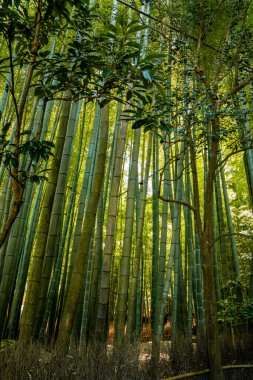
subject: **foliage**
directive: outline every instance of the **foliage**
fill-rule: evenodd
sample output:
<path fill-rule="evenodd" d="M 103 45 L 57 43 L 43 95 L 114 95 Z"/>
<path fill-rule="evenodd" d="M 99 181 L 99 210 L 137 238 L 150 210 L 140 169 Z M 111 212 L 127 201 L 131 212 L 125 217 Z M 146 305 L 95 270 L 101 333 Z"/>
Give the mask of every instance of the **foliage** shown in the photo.
<path fill-rule="evenodd" d="M 162 298 L 158 307 L 154 301 L 159 292 L 171 300 L 173 343 L 183 339 L 183 345 L 191 345 L 191 317 L 194 312 L 199 338 L 197 344 L 204 338 L 204 330 L 217 325 L 215 297 L 206 297 L 211 287 L 220 299 L 218 319 L 225 324 L 239 325 L 252 318 L 253 306 L 248 297 L 252 280 L 251 241 L 237 233 L 252 234 L 251 212 L 245 210 L 249 195 L 245 190 L 246 178 L 242 173 L 246 165 L 246 153 L 253 147 L 252 126 L 252 9 L 250 2 L 237 0 L 213 1 L 136 2 L 133 7 L 143 4 L 153 12 L 151 17 L 123 11 L 110 18 L 110 9 L 116 2 L 104 3 L 99 0 L 93 8 L 89 1 L 47 0 L 14 1 L 4 0 L 0 7 L 0 67 L 3 111 L 0 115 L 0 178 L 1 194 L 0 213 L 4 223 L 11 205 L 17 206 L 4 237 L 10 238 L 0 255 L 0 331 L 3 337 L 34 334 L 36 338 L 40 334 L 49 340 L 57 339 L 58 331 L 74 324 L 73 342 L 87 329 L 87 340 L 94 336 L 96 316 L 89 304 L 97 304 L 99 291 L 106 299 L 103 304 L 104 318 L 117 319 L 116 303 L 120 293 L 117 289 L 119 274 L 126 262 L 122 258 L 124 229 L 130 219 L 126 205 L 128 169 L 135 161 L 138 172 L 131 181 L 137 181 L 131 195 L 133 231 L 130 235 L 133 242 L 127 251 L 127 264 L 122 273 L 126 290 L 125 310 L 130 314 L 130 303 L 137 313 L 121 320 L 130 326 L 130 318 L 138 324 L 144 311 L 156 325 L 164 312 Z M 86 278 L 83 284 L 84 302 L 82 323 L 74 315 L 59 327 L 75 259 L 82 256 L 85 248 L 77 242 L 81 235 L 85 244 L 91 239 L 89 254 L 83 256 L 82 274 L 71 279 Z M 72 361 L 51 351 L 48 356 L 39 348 L 34 362 L 27 363 L 25 376 L 47 376 L 56 369 L 54 359 L 67 361 L 67 373 L 74 378 L 76 369 Z M 104 140 L 100 139 L 102 120 L 109 128 L 109 143 L 105 163 L 106 179 L 102 191 L 93 177 L 94 169 L 103 165 L 97 150 Z M 115 218 L 117 225 L 115 235 L 110 231 L 112 261 L 105 258 L 106 223 L 110 215 L 110 196 L 120 209 Z M 118 359 L 103 352 L 102 359 L 111 366 L 103 375 L 121 377 L 128 376 L 129 368 Z M 53 160 L 54 144 L 48 140 L 50 138 L 68 149 L 61 155 L 57 145 L 57 157 L 52 163 L 52 179 L 44 192 L 44 187 L 26 186 L 28 181 L 37 182 L 45 180 L 49 159 Z M 116 163 L 123 159 L 120 195 L 115 196 L 111 189 Z M 225 178 L 220 187 L 220 199 L 214 202 L 213 193 L 219 168 L 226 165 Z M 89 369 L 89 361 L 82 362 L 91 378 L 102 372 L 96 356 Z M 225 196 L 225 181 L 229 181 L 228 196 L 233 207 L 233 224 L 229 217 L 228 200 Z M 144 132 L 154 132 L 153 152 L 147 149 L 147 142 Z M 140 138 L 139 162 L 134 154 L 133 135 Z M 147 200 L 143 198 L 146 175 L 152 179 L 152 190 L 149 182 Z M 84 221 L 91 227 L 97 214 L 97 226 L 87 237 Z M 110 281 L 106 287 L 100 277 L 102 264 Z M 121 135 L 121 129 L 127 129 L 127 121 L 135 131 L 127 131 L 127 143 Z M 90 200 L 93 193 L 100 197 L 99 211 Z M 124 142 L 127 149 L 124 156 L 118 155 L 117 147 Z M 152 174 L 146 172 L 145 163 L 152 156 Z M 218 258 L 214 282 L 212 259 L 217 252 Z M 224 229 L 224 254 L 218 243 Z M 229 279 L 220 290 L 224 271 Z M 26 312 L 21 313 L 23 320 L 18 326 L 22 302 Z M 130 357 L 135 368 L 139 365 L 138 359 Z M 105 121 L 103 117 L 110 107 L 110 117 Z M 217 337 L 216 331 L 209 331 L 209 338 Z M 4 356 L 8 350 L 8 341 L 4 341 Z M 23 106 L 24 114 L 19 121 L 19 111 Z M 22 218 L 16 218 L 22 204 Z M 49 358 L 48 368 L 44 366 L 45 357 Z M 158 204 L 157 196 L 167 202 Z M 140 233 L 140 226 L 144 220 L 144 231 Z M 45 327 L 39 332 L 42 319 Z M 182 349 L 179 343 L 174 353 Z M 238 238 L 236 246 L 232 236 Z M 127 292 L 128 283 L 133 289 Z M 97 312 L 97 322 L 102 316 Z M 201 290 L 204 282 L 206 293 Z M 86 358 L 93 353 L 86 351 Z M 226 162 L 232 156 L 229 167 Z M 205 326 L 204 313 L 208 322 Z"/>
<path fill-rule="evenodd" d="M 71 1 L 58 0 L 51 2 L 43 2 L 41 10 L 41 32 L 39 38 L 39 47 L 37 55 L 34 78 L 31 88 L 34 88 L 34 96 L 47 101 L 62 96 L 62 92 L 68 91 L 73 101 L 84 97 L 90 101 L 98 98 L 101 106 L 117 96 L 121 102 L 126 85 L 128 85 L 126 97 L 128 102 L 133 96 L 150 103 L 152 99 L 151 95 L 144 93 L 148 87 L 151 89 L 155 76 L 152 70 L 155 64 L 156 56 L 143 58 L 141 54 L 142 46 L 135 39 L 136 33 L 148 27 L 140 24 L 135 20 L 130 22 L 122 16 L 117 17 L 115 24 L 106 23 L 104 28 L 94 31 L 94 23 L 98 16 L 93 8 L 89 8 L 89 1 L 75 2 L 74 8 Z M 7 45 L 9 54 L 0 63 L 0 71 L 4 72 L 8 66 L 8 59 L 13 66 L 11 90 L 15 102 L 19 89 L 13 87 L 17 69 L 29 63 L 35 26 L 34 19 L 36 4 L 31 4 L 28 9 L 23 2 L 4 1 L 0 11 L 2 16 L 0 26 Z M 0 159 L 11 172 L 11 167 L 19 169 L 20 155 L 28 154 L 32 160 L 38 164 L 39 159 L 47 159 L 51 152 L 52 145 L 48 142 L 39 142 L 38 137 L 29 140 L 25 143 L 15 147 L 10 137 L 11 122 L 6 122 L 1 131 L 1 152 Z M 19 182 L 24 183 L 26 179 L 35 180 L 46 178 L 33 170 L 32 174 L 27 170 L 21 170 Z M 65 49 L 51 51 L 48 47 L 54 37 L 61 38 L 66 36 Z M 22 134 L 29 133 L 23 130 Z"/>
<path fill-rule="evenodd" d="M 218 320 L 223 323 L 228 324 L 226 323 L 231 323 L 233 326 L 244 325 L 247 320 L 252 320 L 253 316 L 253 301 L 247 298 L 242 301 L 243 302 L 238 302 L 236 295 L 234 295 L 220 301 L 219 303 L 220 309 L 218 312 Z"/>
<path fill-rule="evenodd" d="M 242 289 L 242 285 L 243 279 L 239 278 L 235 280 L 230 280 L 226 282 L 222 288 L 225 293 L 230 295 L 228 296 L 218 302 L 219 307 L 218 314 L 218 321 L 225 323 L 231 323 L 233 326 L 244 325 L 247 320 L 252 320 L 253 316 L 253 300 L 246 296 L 242 299 L 238 298 L 238 292 Z M 244 289 L 246 288 L 246 284 L 244 284 Z M 244 272 L 243 278 L 245 274 Z"/>
<path fill-rule="evenodd" d="M 0 153 L 0 159 L 11 174 L 11 167 L 18 169 L 20 165 L 19 164 L 22 157 L 28 157 L 28 164 L 26 168 L 18 171 L 19 178 L 18 179 L 20 185 L 24 186 L 27 179 L 33 182 L 37 182 L 40 180 L 44 180 L 48 179 L 43 175 L 43 170 L 40 170 L 42 162 L 47 160 L 54 154 L 50 151 L 54 146 L 53 142 L 47 141 L 40 141 L 35 137 L 23 143 L 18 146 L 13 145 L 10 140 L 5 140 L 2 134 L 2 141 Z M 29 134 L 29 132 L 24 132 L 23 134 Z"/>

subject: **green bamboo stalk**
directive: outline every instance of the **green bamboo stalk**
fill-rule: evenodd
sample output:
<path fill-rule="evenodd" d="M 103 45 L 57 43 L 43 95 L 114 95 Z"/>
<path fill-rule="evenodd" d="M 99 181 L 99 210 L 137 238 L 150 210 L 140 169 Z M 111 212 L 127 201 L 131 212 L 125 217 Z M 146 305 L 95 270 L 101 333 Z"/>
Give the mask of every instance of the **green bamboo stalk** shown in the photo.
<path fill-rule="evenodd" d="M 194 258 L 193 237 L 192 218 L 192 214 L 190 208 L 184 207 L 185 225 L 185 256 L 186 268 L 185 281 L 187 284 L 187 331 L 186 335 L 187 341 L 191 346 L 192 342 L 192 338 L 193 308 L 193 285 L 194 277 L 193 279 Z M 186 147 L 185 162 L 185 201 L 189 204 L 191 204 L 191 185 L 190 172 L 189 153 L 189 149 L 190 148 Z"/>
<path fill-rule="evenodd" d="M 107 169 L 107 175 L 105 176 L 104 197 L 104 213 L 106 213 L 106 201 L 109 191 L 109 197 L 110 195 L 112 178 L 115 165 L 116 155 L 116 151 L 118 135 L 119 134 L 122 112 L 122 105 L 120 102 L 117 107 L 117 112 L 115 126 L 113 133 L 112 143 L 110 153 Z"/>
<path fill-rule="evenodd" d="M 17 336 L 17 327 L 20 315 L 21 306 L 23 298 L 25 287 L 32 249 L 34 238 L 36 228 L 39 216 L 41 202 L 44 183 L 40 182 L 38 190 L 34 200 L 34 206 L 31 213 L 31 216 L 29 217 L 30 221 L 27 228 L 26 236 L 23 249 L 22 256 L 19 273 L 16 283 L 16 287 L 10 313 L 9 332 L 8 334 L 9 338 L 13 338 Z M 51 134 L 50 141 L 53 140 L 61 111 L 61 107 L 59 107 L 56 116 Z M 46 168 L 48 163 L 44 163 L 44 171 Z M 43 125 L 43 129 L 45 128 Z M 30 186 L 30 184 L 27 185 Z"/>
<path fill-rule="evenodd" d="M 17 334 L 17 329 L 20 316 L 21 309 L 27 276 L 30 260 L 35 233 L 37 222 L 39 218 L 39 214 L 42 196 L 43 184 L 40 184 L 35 197 L 34 207 L 32 210 L 30 217 L 30 222 L 27 229 L 27 233 L 21 261 L 20 268 L 16 282 L 16 287 L 10 313 L 9 331 L 8 336 L 11 339 L 16 338 Z"/>
<path fill-rule="evenodd" d="M 83 297 L 83 305 L 82 316 L 80 334 L 80 349 L 84 349 L 86 347 L 88 340 L 88 331 L 89 309 L 89 305 L 91 290 L 91 284 L 92 286 L 91 280 L 92 274 L 93 254 L 94 232 L 93 230 L 93 235 L 91 241 L 90 247 L 87 259 L 87 270 L 85 276 L 84 288 Z"/>
<path fill-rule="evenodd" d="M 37 305 L 42 267 L 46 243 L 47 235 L 49 227 L 50 219 L 57 182 L 64 143 L 68 122 L 71 102 L 67 99 L 64 103 L 60 120 L 55 148 L 54 157 L 50 165 L 49 178 L 46 187 L 46 191 L 42 208 L 38 227 L 36 237 L 36 241 L 33 252 L 32 259 L 29 271 L 27 283 L 27 295 L 24 304 L 23 311 L 20 322 L 20 338 L 22 341 L 26 341 L 30 339 L 32 335 L 35 319 L 36 305 Z"/>
<path fill-rule="evenodd" d="M 220 173 L 221 173 L 222 186 L 224 199 L 225 206 L 227 218 L 228 229 L 230 236 L 230 241 L 232 257 L 233 269 L 236 279 L 238 279 L 239 281 L 240 275 L 240 267 L 238 258 L 238 254 L 236 244 L 236 240 L 235 238 L 233 225 L 231 212 L 230 210 L 229 201 L 226 182 L 224 170 L 224 168 L 222 168 Z"/>
<path fill-rule="evenodd" d="M 159 206 L 157 194 L 158 194 L 158 180 L 159 166 L 158 162 L 159 158 L 158 141 L 158 137 L 154 135 L 153 144 L 153 165 L 152 188 L 152 209 L 153 223 L 152 227 L 153 231 L 153 235 L 152 258 L 152 275 L 151 298 L 151 328 L 154 333 L 155 321 L 155 306 L 157 293 L 158 273 L 159 248 Z"/>
<path fill-rule="evenodd" d="M 34 182 L 28 182 L 25 189 L 23 198 L 25 198 L 20 211 L 14 223 L 8 240 L 7 251 L 4 264 L 2 277 L 3 276 L 0 288 L 0 313 L 1 317 L 0 322 L 0 331 L 2 335 L 3 324 L 8 310 L 11 306 L 11 296 L 15 287 L 16 275 L 23 249 L 25 233 L 33 197 L 34 187 Z M 39 123 L 43 109 L 41 108 L 38 109 L 36 121 L 34 122 L 35 111 L 38 101 L 35 99 L 31 117 L 29 130 L 32 130 L 35 137 L 38 133 Z M 26 156 L 20 166 L 25 170 L 25 166 L 30 167 L 32 163 L 30 158 Z"/>
<path fill-rule="evenodd" d="M 59 246 L 59 250 L 54 268 L 52 278 L 46 299 L 45 305 L 41 311 L 43 314 L 43 318 L 39 333 L 40 339 L 44 339 L 45 334 L 46 330 L 46 326 L 51 310 L 53 304 L 53 300 L 57 291 L 59 285 L 62 268 L 62 264 L 64 259 L 64 249 L 66 245 L 67 239 L 72 223 L 74 216 L 75 196 L 76 192 L 81 160 L 82 152 L 82 145 L 84 130 L 84 128 L 81 128 L 78 144 L 78 150 L 76 162 L 74 170 L 74 176 L 72 180 L 72 185 L 70 193 L 67 204 L 67 208 L 66 215 L 62 232 Z M 79 101 L 78 108 L 80 109 L 72 109 L 72 117 L 74 118 L 72 121 L 75 125 L 74 130 L 76 129 L 78 122 L 81 103 Z"/>
<path fill-rule="evenodd" d="M 137 280 L 137 286 L 135 316 L 135 330 L 134 335 L 138 340 L 141 335 L 142 324 L 143 308 L 143 287 L 144 265 L 144 258 L 143 243 L 141 247 L 140 258 L 140 268 Z M 138 229 L 140 213 L 140 197 L 139 184 L 136 182 L 136 237 L 138 234 Z M 146 146 L 146 137 L 143 133 L 142 154 L 141 170 L 140 177 L 140 184 L 144 183 L 145 158 Z M 144 186 L 141 186 L 141 190 L 142 188 Z"/>
<path fill-rule="evenodd" d="M 71 155 L 76 131 L 77 121 L 79 119 L 79 115 L 81 102 L 73 102 L 71 108 L 66 135 L 64 143 L 59 171 L 52 210 L 45 249 L 43 265 L 40 283 L 40 289 L 34 331 L 35 337 L 39 334 L 46 302 L 48 289 L 52 271 L 55 263 L 55 259 L 58 253 L 60 240 L 60 228 L 62 221 L 64 209 L 64 201 L 66 188 Z"/>
<path fill-rule="evenodd" d="M 154 339 L 156 339 L 155 345 L 157 345 L 158 339 L 157 337 L 161 336 L 163 331 L 163 327 L 164 315 L 165 309 L 168 302 L 170 289 L 171 289 L 172 279 L 172 272 L 174 261 L 175 254 L 174 249 L 174 242 L 172 241 L 175 237 L 175 233 L 172 232 L 172 240 L 171 240 L 169 258 L 166 271 L 165 272 L 164 285 L 162 293 L 162 303 L 160 307 L 158 320 L 157 325 L 157 332 L 154 336 Z M 178 218 L 176 217 L 175 204 L 170 203 L 170 214 L 172 226 L 172 231 L 177 228 L 177 222 Z M 169 199 L 174 199 L 173 189 L 172 184 L 172 177 L 170 171 L 171 169 L 168 165 L 168 189 Z M 154 352 L 155 356 L 157 354 Z"/>
<path fill-rule="evenodd" d="M 5 184 L 4 191 L 6 190 L 6 192 L 2 194 L 4 199 L 3 206 L 2 225 L 4 226 L 8 218 L 9 212 L 11 208 L 12 204 L 12 184 L 11 179 L 9 175 L 7 175 Z M 2 277 L 2 272 L 3 270 L 6 253 L 8 242 L 8 236 L 3 245 L 0 249 L 0 253 L 2 266 L 1 265 L 0 272 L 1 276 L 0 277 Z"/>
<path fill-rule="evenodd" d="M 172 351 L 175 351 L 176 335 L 177 328 L 178 322 L 178 317 L 179 303 L 180 293 L 179 289 L 182 285 L 180 282 L 182 266 L 181 268 L 181 247 L 180 243 L 181 219 L 181 207 L 179 204 L 175 204 L 174 212 L 175 214 L 175 226 L 174 230 L 172 224 L 172 238 L 171 247 L 174 251 L 174 285 L 173 296 L 172 319 L 172 329 L 171 333 L 172 347 Z M 176 153 L 178 159 L 176 163 L 176 168 L 175 175 L 176 173 L 175 182 L 175 199 L 180 200 L 182 199 L 183 175 L 182 177 L 183 172 L 184 150 L 184 145 L 182 144 L 180 152 Z M 173 232 L 174 234 L 174 240 L 173 237 Z"/>
<path fill-rule="evenodd" d="M 219 303 L 221 300 L 221 293 L 219 276 L 219 272 L 218 257 L 217 253 L 216 234 L 216 227 L 215 208 L 215 202 L 213 205 L 213 210 L 212 215 L 213 221 L 212 226 L 213 224 L 213 241 L 215 242 L 214 245 L 213 252 L 214 250 L 214 275 L 216 294 L 217 306 L 217 310 L 219 310 Z"/>
<path fill-rule="evenodd" d="M 67 296 L 63 312 L 58 338 L 57 340 L 67 349 L 76 312 L 79 298 L 82 286 L 82 281 L 84 273 L 84 267 L 85 259 L 88 254 L 92 232 L 95 224 L 95 221 L 100 194 L 103 183 L 105 168 L 109 121 L 109 105 L 107 104 L 102 109 L 101 126 L 99 142 L 97 159 L 96 163 L 92 188 L 88 203 L 82 230 L 82 234 L 78 251 L 75 258 L 75 261 Z"/>
<path fill-rule="evenodd" d="M 6 204 L 6 199 L 8 191 L 8 186 L 10 178 L 9 175 L 6 175 L 5 178 L 3 185 L 1 189 L 0 198 L 0 221 L 1 229 L 4 224 L 4 212 Z M 1 266 L 0 268 L 2 268 Z"/>
<path fill-rule="evenodd" d="M 223 205 L 221 193 L 220 180 L 220 176 L 218 173 L 215 180 L 216 202 L 218 226 L 219 237 L 220 236 L 221 236 L 219 240 L 220 244 L 220 250 L 221 270 L 222 276 L 223 286 L 226 285 L 230 278 L 230 274 L 228 256 L 226 241 L 225 237 L 223 236 L 225 233 L 225 224 L 223 212 Z"/>
<path fill-rule="evenodd" d="M 96 238 L 94 251 L 94 255 L 92 273 L 91 297 L 90 302 L 90 319 L 89 330 L 90 336 L 94 335 L 96 324 L 96 318 L 94 318 L 94 315 L 97 315 L 97 310 L 99 291 L 99 287 L 100 279 L 102 268 L 103 238 L 103 230 L 104 214 L 103 197 L 102 192 L 100 198 L 98 209 L 97 221 L 96 232 Z"/>
<path fill-rule="evenodd" d="M 18 278 L 16 282 L 16 290 L 15 290 L 13 303 L 11 308 L 10 319 L 9 336 L 14 338 L 17 328 L 17 324 L 19 319 L 21 307 L 27 276 L 34 239 L 36 229 L 39 216 L 44 184 L 45 183 L 41 182 L 37 191 L 34 201 L 34 206 L 30 217 L 30 222 L 27 228 L 22 257 Z M 57 108 L 57 112 L 54 123 L 50 138 L 51 142 L 54 138 L 57 126 L 61 112 L 61 107 Z M 44 171 L 46 168 L 48 163 L 44 163 Z M 43 130 L 46 128 L 43 126 Z M 30 184 L 27 185 L 30 186 Z"/>
<path fill-rule="evenodd" d="M 196 266 L 196 277 L 197 299 L 197 314 L 196 312 L 198 327 L 198 332 L 197 336 L 200 342 L 203 338 L 205 333 L 205 316 L 204 312 L 203 293 L 202 277 L 201 270 L 201 253 L 198 234 L 197 235 L 196 226 L 195 229 L 195 244 Z"/>
<path fill-rule="evenodd" d="M 81 194 L 79 200 L 78 210 L 73 241 L 72 247 L 72 251 L 71 260 L 68 273 L 68 278 L 67 282 L 69 283 L 72 272 L 73 265 L 78 248 L 80 240 L 84 213 L 86 203 L 88 188 L 90 188 L 92 183 L 91 179 L 93 178 L 93 171 L 97 148 L 97 144 L 99 132 L 99 129 L 101 121 L 101 111 L 98 103 L 96 103 L 95 109 L 95 113 L 92 131 L 91 132 L 91 136 L 89 144 L 84 176 L 83 179 Z"/>
<path fill-rule="evenodd" d="M 146 205 L 146 201 L 148 186 L 148 182 L 151 160 L 151 155 L 153 138 L 153 134 L 150 132 L 149 137 L 147 151 L 145 172 L 144 176 L 144 180 L 140 190 L 140 206 L 138 222 L 137 226 L 136 247 L 135 253 L 133 261 L 133 268 L 131 286 L 131 290 L 129 296 L 128 304 L 127 325 L 126 338 L 129 342 L 133 334 L 134 330 L 134 322 L 136 301 L 140 262 L 142 249 L 142 242 L 144 223 Z M 137 339 L 140 337 L 136 337 Z M 154 144 L 153 147 L 154 150 Z"/>
<path fill-rule="evenodd" d="M 10 71 L 7 75 L 4 86 L 3 85 L 3 90 L 1 99 L 0 104 L 0 121 L 3 117 L 4 111 L 7 101 L 9 93 L 9 91 L 11 80 L 12 75 Z M 15 54 L 14 57 L 15 59 Z"/>
<path fill-rule="evenodd" d="M 96 334 L 99 339 L 103 339 L 105 335 L 106 311 L 109 298 L 110 281 L 113 253 L 116 224 L 116 219 L 118 207 L 118 199 L 120 187 L 123 159 L 127 134 L 128 123 L 126 121 L 122 121 L 121 125 L 116 125 L 119 129 L 115 152 L 115 161 L 113 173 L 111 189 L 109 201 L 107 222 L 106 227 L 106 232 L 103 259 L 103 264 L 100 283 L 99 299 L 98 304 L 96 327 Z M 117 112 L 120 113 L 120 108 Z"/>
<path fill-rule="evenodd" d="M 64 295 L 66 287 L 67 281 L 67 277 L 68 267 L 70 252 L 72 233 L 74 224 L 75 212 L 73 212 L 71 218 L 71 222 L 70 220 L 68 234 L 65 241 L 64 236 L 64 234 L 61 241 L 60 249 L 60 253 L 65 247 L 65 257 L 63 261 L 63 265 L 62 269 L 61 278 L 59 284 L 59 286 L 55 288 L 58 288 L 58 292 L 57 307 L 55 319 L 54 340 L 55 342 L 56 340 L 58 335 L 60 323 L 60 319 L 61 319 L 64 301 Z M 75 211 L 75 204 L 72 206 L 74 206 L 73 210 Z M 50 297 L 48 297 L 48 300 L 50 300 Z"/>
<path fill-rule="evenodd" d="M 160 241 L 160 251 L 158 267 L 158 275 L 156 291 L 154 323 L 152 334 L 152 359 L 155 360 L 160 357 L 160 345 L 161 333 L 163 326 L 163 318 L 160 326 L 160 315 L 164 313 L 163 296 L 163 291 L 165 278 L 166 266 L 167 239 L 168 227 L 168 202 L 163 202 L 162 207 L 162 219 Z M 169 183 L 170 179 L 169 160 L 169 136 L 165 133 L 163 137 L 164 141 L 163 145 L 164 157 L 164 179 L 163 194 L 163 198 L 167 199 L 169 196 Z"/>
<path fill-rule="evenodd" d="M 121 343 L 124 334 L 127 306 L 128 288 L 129 284 L 130 262 L 131 256 L 132 240 L 134 217 L 135 198 L 136 184 L 138 173 L 138 160 L 140 141 L 140 130 L 134 130 L 134 139 L 131 162 L 128 181 L 126 206 L 125 227 L 121 261 L 120 262 L 119 284 L 118 291 L 118 297 L 116 309 L 115 322 L 115 337 L 116 343 Z"/>

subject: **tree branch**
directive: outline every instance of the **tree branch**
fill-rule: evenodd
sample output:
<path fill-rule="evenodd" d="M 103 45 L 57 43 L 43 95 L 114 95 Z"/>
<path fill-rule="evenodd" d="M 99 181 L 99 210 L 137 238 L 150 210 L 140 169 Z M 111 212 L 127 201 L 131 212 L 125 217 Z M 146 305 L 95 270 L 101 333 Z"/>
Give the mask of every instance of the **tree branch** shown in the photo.
<path fill-rule="evenodd" d="M 143 11 L 138 9 L 134 6 L 122 0 L 116 0 L 120 3 L 130 8 L 136 12 L 149 18 L 159 23 L 160 23 L 164 24 L 162 25 L 189 38 L 196 42 L 198 42 L 198 38 L 195 37 L 186 32 L 183 31 L 171 25 L 166 22 L 163 22 L 157 18 Z M 202 41 L 202 44 L 210 49 L 220 53 L 222 52 L 218 49 Z"/>
<path fill-rule="evenodd" d="M 253 149 L 253 145 L 248 147 L 247 147 L 233 151 L 226 155 L 224 159 L 221 161 L 217 163 L 217 168 L 216 170 L 226 163 L 227 160 L 234 155 L 239 153 L 244 152 L 250 149 Z"/>
<path fill-rule="evenodd" d="M 188 208 L 195 213 L 196 212 L 196 208 L 193 206 L 189 204 L 188 203 L 181 200 L 178 200 L 165 198 L 159 194 L 159 191 L 158 194 L 158 199 L 159 199 L 165 202 L 173 203 L 178 204 L 184 206 Z"/>
<path fill-rule="evenodd" d="M 245 234 L 238 232 L 240 233 L 224 233 L 218 236 L 215 240 L 215 242 L 219 240 L 224 237 L 235 236 L 241 236 L 245 238 L 252 239 L 253 239 L 253 235 L 249 235 Z"/>
<path fill-rule="evenodd" d="M 205 370 L 198 371 L 189 373 L 187 373 L 163 379 L 161 380 L 180 380 L 196 376 L 202 375 L 206 373 L 209 373 L 210 371 L 209 369 L 205 369 Z M 222 366 L 222 369 L 225 370 L 234 369 L 249 368 L 253 368 L 253 365 L 251 364 L 240 364 L 236 365 L 230 365 Z"/>
<path fill-rule="evenodd" d="M 220 102 L 225 102 L 231 97 L 241 90 L 242 89 L 253 80 L 253 74 L 246 79 L 237 85 L 232 89 L 225 95 L 220 99 Z"/>
<path fill-rule="evenodd" d="M 158 199 L 159 199 L 165 202 L 173 203 L 178 204 L 184 206 L 188 208 L 195 213 L 197 209 L 192 205 L 182 200 L 172 199 L 165 198 L 162 196 L 161 195 L 161 187 L 162 177 L 164 172 L 164 168 L 163 170 L 160 174 L 160 179 L 158 189 L 157 195 Z"/>

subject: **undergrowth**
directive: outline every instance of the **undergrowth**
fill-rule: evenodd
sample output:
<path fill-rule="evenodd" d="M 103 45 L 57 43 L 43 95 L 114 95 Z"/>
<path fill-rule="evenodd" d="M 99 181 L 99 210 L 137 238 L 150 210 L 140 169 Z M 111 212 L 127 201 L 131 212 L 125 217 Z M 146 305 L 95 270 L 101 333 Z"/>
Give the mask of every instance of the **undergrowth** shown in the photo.
<path fill-rule="evenodd" d="M 163 346 L 163 354 L 159 363 L 154 364 L 151 359 L 151 344 L 141 345 L 141 351 L 137 345 L 125 345 L 113 350 L 112 347 L 102 348 L 101 346 L 94 344 L 89 345 L 87 349 L 81 352 L 78 349 L 72 348 L 67 355 L 60 347 L 54 346 L 43 346 L 35 343 L 24 346 L 20 344 L 11 341 L 0 346 L 0 380 L 7 380 L 102 380 L 150 380 L 163 379 L 171 376 L 207 368 L 205 361 L 201 358 L 200 354 L 195 352 L 184 354 L 179 349 L 176 356 L 172 357 L 166 350 L 169 351 L 169 344 Z M 230 370 L 225 372 L 225 376 L 227 380 L 232 380 L 253 379 L 253 369 L 242 369 L 238 370 Z M 230 360 L 230 364 L 241 363 L 240 358 L 231 355 L 226 357 Z M 205 380 L 209 378 L 206 374 L 205 376 L 191 377 L 191 379 Z"/>

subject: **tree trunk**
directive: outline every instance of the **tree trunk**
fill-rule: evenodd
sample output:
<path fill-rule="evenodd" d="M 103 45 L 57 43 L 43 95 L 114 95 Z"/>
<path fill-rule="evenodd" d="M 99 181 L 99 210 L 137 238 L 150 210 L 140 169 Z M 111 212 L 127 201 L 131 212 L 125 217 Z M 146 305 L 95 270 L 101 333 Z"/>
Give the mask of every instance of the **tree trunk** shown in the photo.
<path fill-rule="evenodd" d="M 116 221 L 118 206 L 118 199 L 122 169 L 124 151 L 126 140 L 128 122 L 123 121 L 120 128 L 116 144 L 115 159 L 115 164 L 113 174 L 108 210 L 108 215 L 106 229 L 106 233 L 104 250 L 103 263 L 100 286 L 96 326 L 96 334 L 99 340 L 103 339 L 105 336 L 105 329 L 106 313 L 109 297 L 110 279 L 114 242 L 114 238 L 116 226 Z"/>
<path fill-rule="evenodd" d="M 94 228 L 98 204 L 103 182 L 105 169 L 108 138 L 109 118 L 109 106 L 107 103 L 101 110 L 102 112 L 101 127 L 98 150 L 98 154 L 95 169 L 94 177 L 91 192 L 88 203 L 84 221 L 82 231 L 79 247 L 75 258 L 74 265 L 67 296 L 63 311 L 63 314 L 59 330 L 57 341 L 62 347 L 63 349 L 67 350 L 73 325 L 83 281 L 85 259 L 88 254 L 92 232 Z"/>
<path fill-rule="evenodd" d="M 213 239 L 212 219 L 213 197 L 213 189 L 219 149 L 219 140 L 217 136 L 220 127 L 218 119 L 213 119 L 212 124 L 211 145 L 208 160 L 208 165 L 207 182 L 204 203 L 204 212 L 203 223 L 202 223 L 200 211 L 200 199 L 196 161 L 196 153 L 191 134 L 189 134 L 190 140 L 190 146 L 191 164 L 193 179 L 193 188 L 195 212 L 194 213 L 196 226 L 198 233 L 201 251 L 201 261 L 203 278 L 204 290 L 205 321 L 206 327 L 207 348 L 211 380 L 220 380 L 224 379 L 221 364 L 221 354 L 217 320 L 216 297 L 215 289 L 214 268 Z"/>
<path fill-rule="evenodd" d="M 55 147 L 55 153 L 50 167 L 49 178 L 47 183 L 45 195 L 36 236 L 36 241 L 30 265 L 27 283 L 27 293 L 24 304 L 24 308 L 22 314 L 20 324 L 20 339 L 25 341 L 30 339 L 32 337 L 39 292 L 40 288 L 40 281 L 44 256 L 50 222 L 50 220 L 57 182 L 64 143 L 67 128 L 71 101 L 65 101 L 62 111 L 60 124 L 58 128 L 58 134 Z"/>

